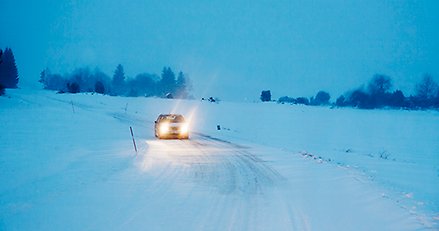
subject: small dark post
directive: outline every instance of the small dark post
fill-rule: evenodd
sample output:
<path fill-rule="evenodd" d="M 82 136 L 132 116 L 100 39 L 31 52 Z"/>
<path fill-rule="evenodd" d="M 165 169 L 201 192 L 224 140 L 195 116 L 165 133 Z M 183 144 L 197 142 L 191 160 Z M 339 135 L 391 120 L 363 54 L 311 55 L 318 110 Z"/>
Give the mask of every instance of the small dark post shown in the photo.
<path fill-rule="evenodd" d="M 130 130 L 133 142 L 134 148 L 137 156 L 137 149 L 134 137 L 132 128 L 130 125 Z"/>
<path fill-rule="evenodd" d="M 221 130 L 221 129 L 220 125 L 217 125 L 217 130 Z"/>

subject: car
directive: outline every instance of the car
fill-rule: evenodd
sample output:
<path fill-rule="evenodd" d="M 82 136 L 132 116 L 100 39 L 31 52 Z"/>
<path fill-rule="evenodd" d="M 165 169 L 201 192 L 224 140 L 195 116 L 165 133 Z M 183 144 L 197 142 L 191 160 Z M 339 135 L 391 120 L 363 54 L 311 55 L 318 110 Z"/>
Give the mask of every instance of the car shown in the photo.
<path fill-rule="evenodd" d="M 154 130 L 156 138 L 163 139 L 189 139 L 189 126 L 185 119 L 183 115 L 179 114 L 160 114 L 155 122 Z"/>

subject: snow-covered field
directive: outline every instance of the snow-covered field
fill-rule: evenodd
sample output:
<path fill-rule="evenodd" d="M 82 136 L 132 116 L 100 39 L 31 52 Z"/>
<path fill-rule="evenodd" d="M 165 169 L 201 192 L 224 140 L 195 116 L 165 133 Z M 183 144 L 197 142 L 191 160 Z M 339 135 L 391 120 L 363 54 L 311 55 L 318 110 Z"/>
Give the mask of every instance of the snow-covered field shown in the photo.
<path fill-rule="evenodd" d="M 145 98 L 130 98 L 80 94 L 74 95 L 22 89 L 7 91 L 7 96 L 0 98 L 0 230 L 432 230 L 439 230 L 439 112 L 424 112 L 381 110 L 331 109 L 323 107 L 294 106 L 271 103 L 216 103 Z M 153 122 L 159 113 L 180 112 L 190 118 L 193 132 L 190 140 L 155 140 L 153 133 Z M 130 134 L 129 126 L 133 128 L 139 151 L 135 154 Z M 218 124 L 222 130 L 215 130 Z"/>

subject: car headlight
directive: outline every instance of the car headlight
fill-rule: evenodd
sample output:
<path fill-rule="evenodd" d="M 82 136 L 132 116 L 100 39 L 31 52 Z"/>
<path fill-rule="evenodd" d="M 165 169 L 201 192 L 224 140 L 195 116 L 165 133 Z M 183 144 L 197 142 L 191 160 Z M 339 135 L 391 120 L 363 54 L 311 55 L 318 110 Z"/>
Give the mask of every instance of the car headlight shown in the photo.
<path fill-rule="evenodd" d="M 180 132 L 184 134 L 188 133 L 189 129 L 189 128 L 188 124 L 183 124 L 180 129 Z"/>
<path fill-rule="evenodd" d="M 169 124 L 167 123 L 163 123 L 161 124 L 160 125 L 160 134 L 165 134 L 169 132 Z"/>

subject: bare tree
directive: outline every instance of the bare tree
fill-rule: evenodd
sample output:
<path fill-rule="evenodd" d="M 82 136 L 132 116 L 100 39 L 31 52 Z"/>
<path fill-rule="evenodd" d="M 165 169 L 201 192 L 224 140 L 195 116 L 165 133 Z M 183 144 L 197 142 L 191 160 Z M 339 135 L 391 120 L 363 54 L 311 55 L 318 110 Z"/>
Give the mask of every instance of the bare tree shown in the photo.
<path fill-rule="evenodd" d="M 382 94 L 387 93 L 385 92 L 389 91 L 392 86 L 392 82 L 390 77 L 385 75 L 380 74 L 376 74 L 371 80 L 369 83 L 368 88 L 368 90 L 371 95 Z"/>
<path fill-rule="evenodd" d="M 430 74 L 425 74 L 423 77 L 423 78 L 420 83 L 416 85 L 416 96 L 421 99 L 431 99 L 435 97 L 437 93 L 438 89 L 438 85 L 434 80 Z"/>

